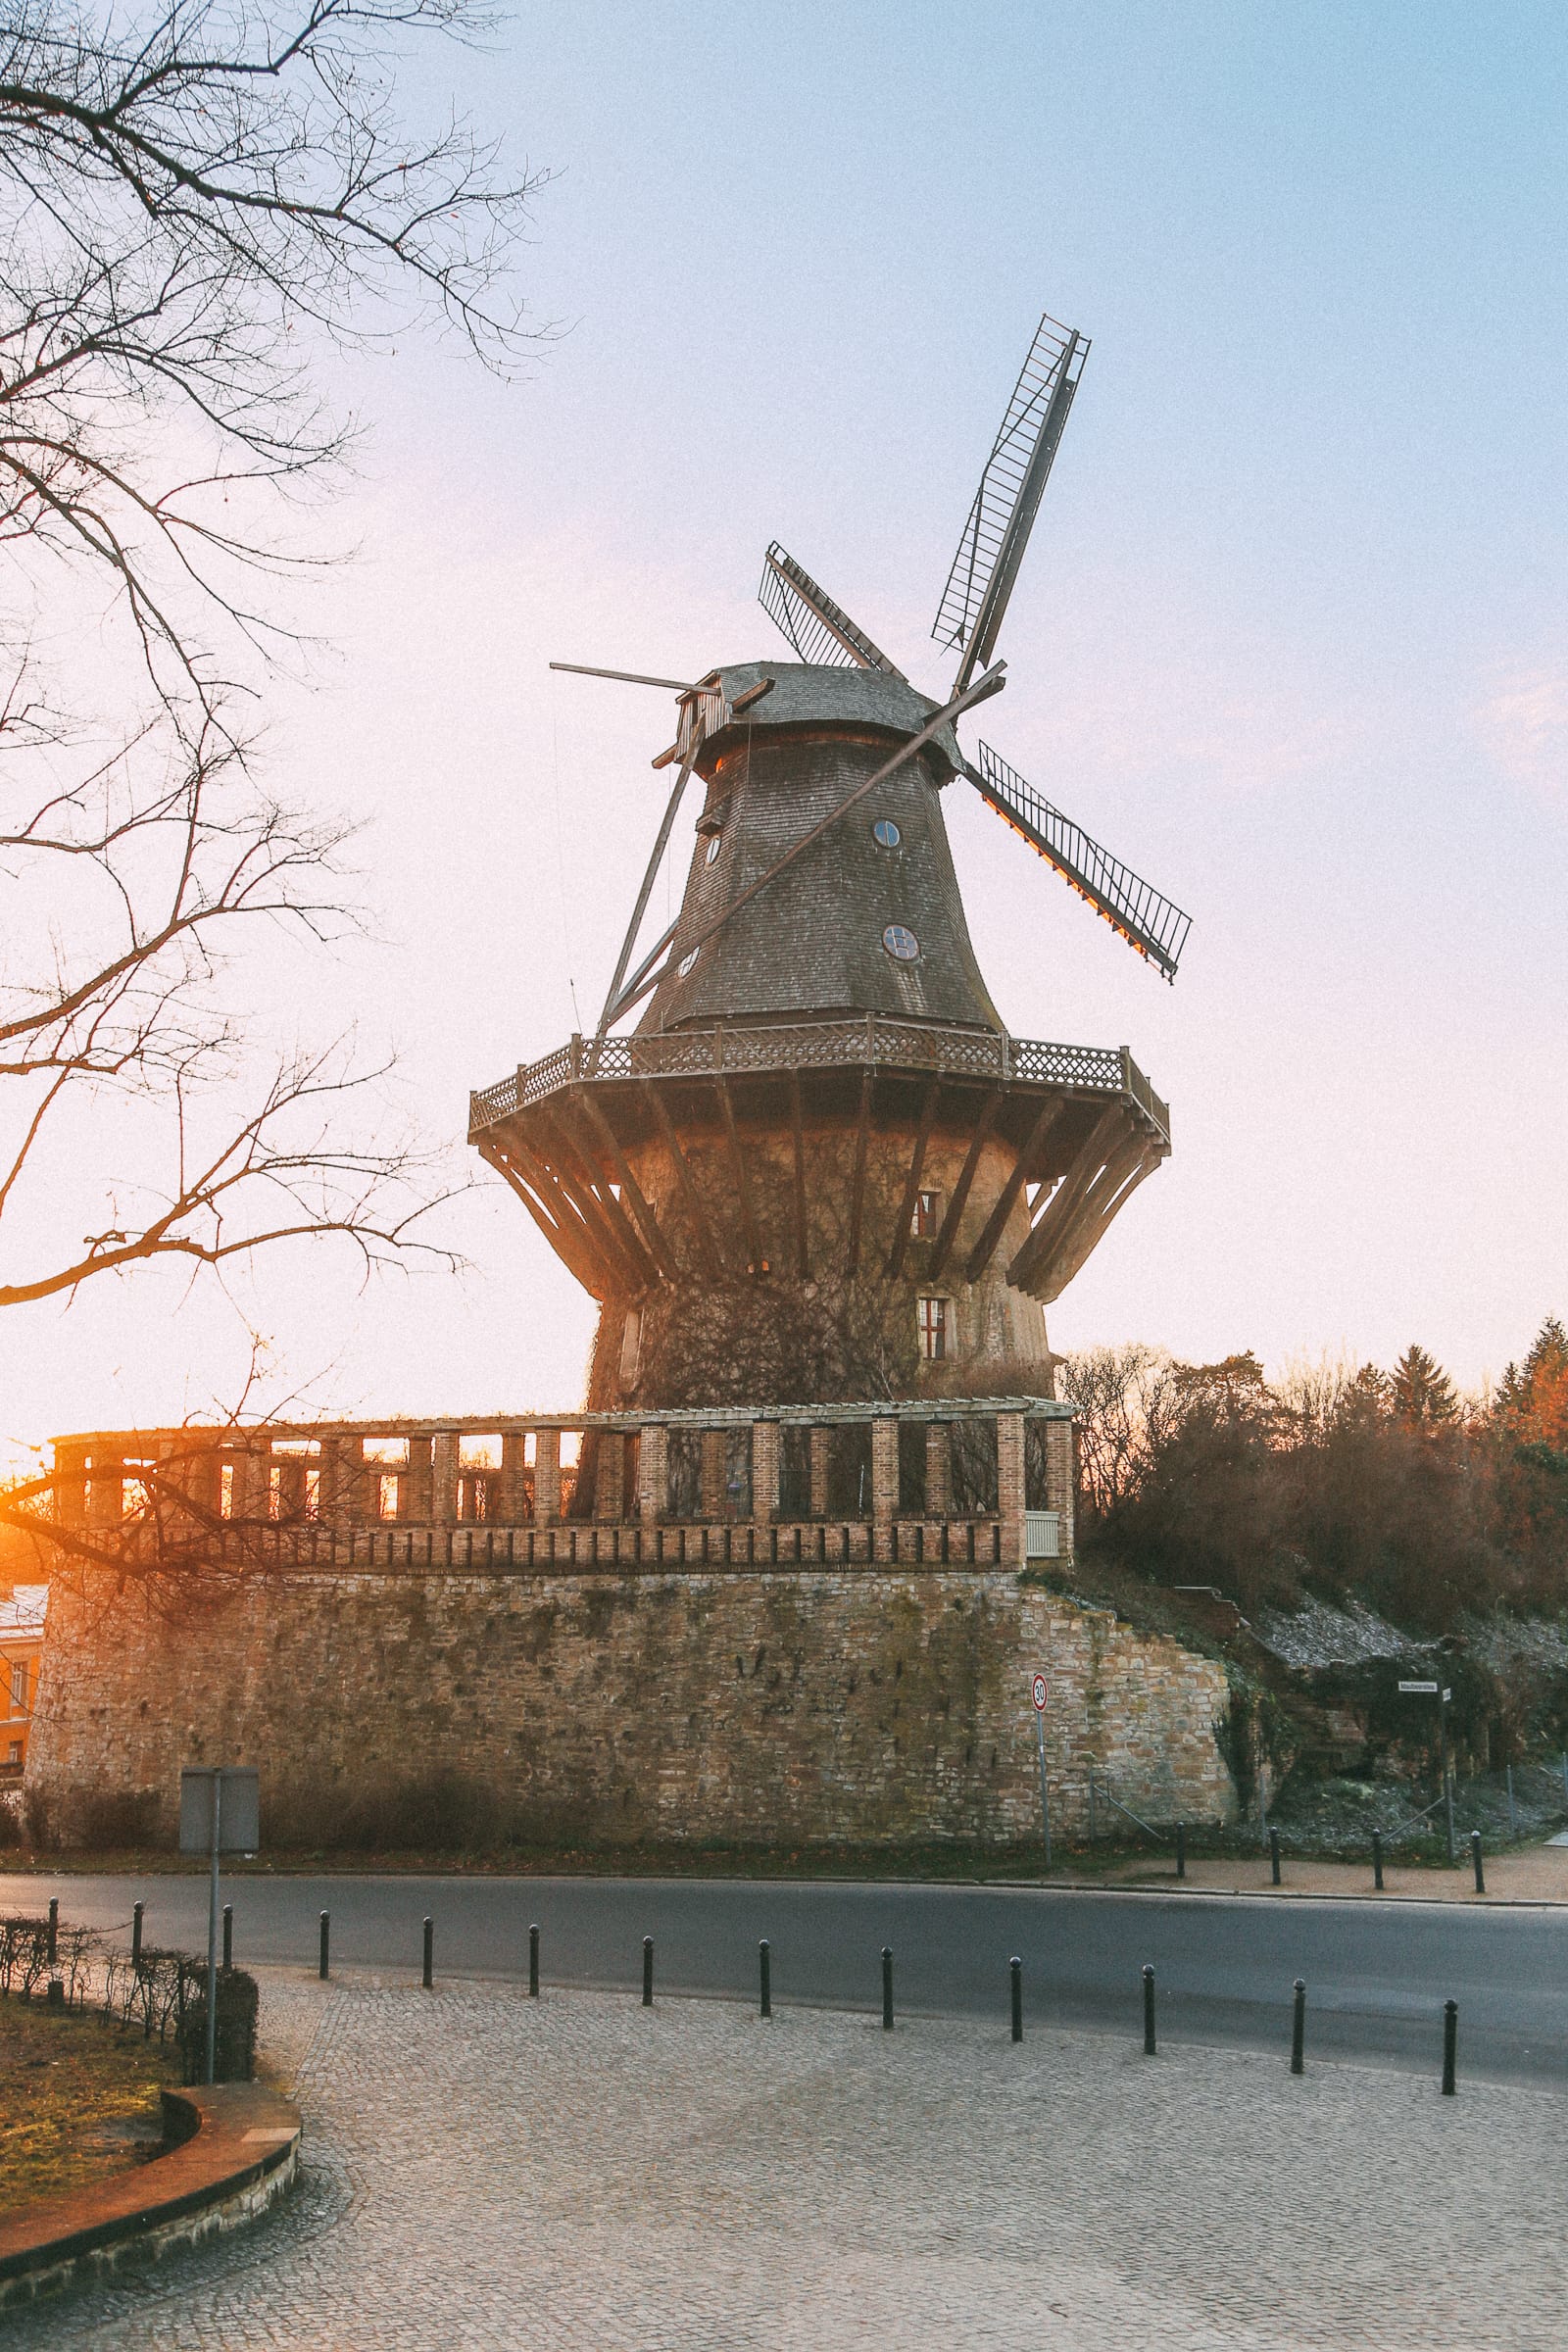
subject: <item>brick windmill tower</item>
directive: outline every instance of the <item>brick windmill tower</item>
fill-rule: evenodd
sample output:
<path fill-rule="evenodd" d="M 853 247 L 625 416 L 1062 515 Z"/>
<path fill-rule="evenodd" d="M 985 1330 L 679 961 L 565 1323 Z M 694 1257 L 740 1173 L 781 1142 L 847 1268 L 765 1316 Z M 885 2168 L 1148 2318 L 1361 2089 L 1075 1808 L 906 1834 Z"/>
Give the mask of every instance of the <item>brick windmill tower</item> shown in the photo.
<path fill-rule="evenodd" d="M 602 1304 L 587 1403 L 596 1409 L 909 1397 L 964 1368 L 966 1387 L 1050 1380 L 1045 1314 L 1137 1186 L 1169 1152 L 1169 1113 L 1125 1052 L 1017 1040 L 1006 1032 L 975 960 L 942 813 L 943 791 L 964 781 L 1165 977 L 1173 977 L 1190 919 L 1040 797 L 985 743 L 966 756 L 956 723 L 1004 685 L 996 639 L 1089 349 L 1084 337 L 1043 318 L 983 472 L 932 633 L 960 662 L 947 702 L 928 699 L 775 543 L 766 554 L 760 598 L 797 659 L 724 665 L 694 681 L 634 678 L 677 694 L 676 739 L 653 763 L 676 774 L 598 1029 L 471 1099 L 470 1140 L 518 1195 L 564 1262 Z M 684 895 L 675 922 L 639 955 L 651 892 L 693 778 L 704 790 Z"/>

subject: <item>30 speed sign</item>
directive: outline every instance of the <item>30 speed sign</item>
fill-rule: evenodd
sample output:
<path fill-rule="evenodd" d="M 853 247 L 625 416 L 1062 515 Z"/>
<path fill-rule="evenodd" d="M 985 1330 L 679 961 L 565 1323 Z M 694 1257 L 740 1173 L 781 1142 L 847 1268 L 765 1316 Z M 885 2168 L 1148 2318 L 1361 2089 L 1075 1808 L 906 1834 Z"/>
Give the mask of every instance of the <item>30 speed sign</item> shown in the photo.
<path fill-rule="evenodd" d="M 1046 1677 L 1038 1673 L 1033 1676 L 1031 1690 L 1033 1705 L 1037 1711 L 1042 1711 L 1046 1708 L 1048 1696 L 1048 1687 Z"/>

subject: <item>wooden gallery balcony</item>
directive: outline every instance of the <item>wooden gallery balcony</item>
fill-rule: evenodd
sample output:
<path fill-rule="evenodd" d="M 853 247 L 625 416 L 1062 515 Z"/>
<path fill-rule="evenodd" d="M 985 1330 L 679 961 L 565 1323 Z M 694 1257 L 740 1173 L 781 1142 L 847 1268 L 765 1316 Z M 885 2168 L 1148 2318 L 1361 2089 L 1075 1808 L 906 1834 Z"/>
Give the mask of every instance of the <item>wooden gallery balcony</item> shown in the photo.
<path fill-rule="evenodd" d="M 83 1434 L 55 1441 L 55 1512 L 66 1552 L 85 1562 L 295 1568 L 515 1571 L 739 1569 L 849 1563 L 979 1569 L 1065 1556 L 1073 1546 L 1072 1406 L 1036 1398 L 993 1397 L 812 1406 L 367 1422 Z"/>
<path fill-rule="evenodd" d="M 1029 1235 L 1006 1265 L 1006 1280 L 1049 1305 L 1081 1266 L 1133 1191 L 1170 1152 L 1170 1111 L 1127 1052 L 1027 1040 L 920 1020 L 870 1015 L 784 1024 L 738 1025 L 570 1041 L 568 1045 L 470 1097 L 469 1140 L 517 1194 L 556 1250 L 594 1298 L 640 1291 L 689 1272 L 630 1167 L 641 1147 L 662 1138 L 686 1192 L 691 1183 L 678 1138 L 708 1132 L 728 1138 L 745 1233 L 706 1233 L 709 1258 L 747 1267 L 759 1257 L 741 1132 L 795 1130 L 799 1265 L 805 1277 L 807 1209 L 800 1133 L 802 1116 L 858 1128 L 861 1168 L 869 1127 L 905 1128 L 913 1141 L 910 1197 L 932 1121 L 970 1131 L 975 1160 L 988 1134 L 1014 1150 L 1018 1162 L 1003 1206 L 955 1262 L 973 1283 L 989 1264 L 1019 1188 L 1031 1185 Z M 954 1226 L 975 1167 L 971 1159 L 954 1194 Z"/>

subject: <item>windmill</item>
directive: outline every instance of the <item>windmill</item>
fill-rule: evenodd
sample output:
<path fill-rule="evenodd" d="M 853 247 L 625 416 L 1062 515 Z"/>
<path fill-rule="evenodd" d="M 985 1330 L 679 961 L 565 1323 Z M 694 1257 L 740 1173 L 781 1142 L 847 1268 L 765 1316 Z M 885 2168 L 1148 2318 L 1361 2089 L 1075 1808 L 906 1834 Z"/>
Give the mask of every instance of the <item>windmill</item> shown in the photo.
<path fill-rule="evenodd" d="M 766 550 L 759 598 L 797 660 L 724 664 L 689 681 L 558 662 L 551 665 L 675 693 L 676 730 L 653 766 L 676 771 L 596 1030 L 471 1098 L 470 1138 L 603 1308 L 589 1384 L 592 1405 L 790 1402 L 914 1392 L 953 1377 L 1051 1364 L 1041 1307 L 1060 1294 L 1135 1189 L 1169 1152 L 1169 1113 L 1127 1053 L 1012 1038 L 990 999 L 970 939 L 941 808 L 941 792 L 963 780 L 1167 979 L 1174 977 L 1190 919 L 1033 788 L 985 741 L 968 757 L 955 729 L 1006 683 L 997 640 L 1090 346 L 1048 317 L 1037 330 L 987 462 L 940 602 L 933 636 L 959 663 L 947 700 L 931 700 L 776 541 Z M 693 777 L 705 788 L 680 911 L 649 947 L 642 936 L 653 888 Z"/>

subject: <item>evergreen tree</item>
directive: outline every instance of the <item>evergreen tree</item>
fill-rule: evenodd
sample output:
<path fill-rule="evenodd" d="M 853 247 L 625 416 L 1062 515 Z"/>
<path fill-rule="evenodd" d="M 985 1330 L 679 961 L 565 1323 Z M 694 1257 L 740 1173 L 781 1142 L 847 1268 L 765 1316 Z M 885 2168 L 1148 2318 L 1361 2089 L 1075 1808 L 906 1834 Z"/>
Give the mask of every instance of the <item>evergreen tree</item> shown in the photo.
<path fill-rule="evenodd" d="M 1522 1366 L 1509 1363 L 1498 1391 L 1497 1411 L 1511 1426 L 1519 1442 L 1543 1444 L 1558 1450 L 1568 1449 L 1568 1334 L 1559 1318 L 1547 1315 Z"/>
<path fill-rule="evenodd" d="M 1454 1423 L 1459 1407 L 1451 1382 L 1428 1351 L 1413 1342 L 1394 1367 L 1391 1385 L 1391 1399 L 1396 1416 L 1412 1428 L 1434 1428 Z"/>

